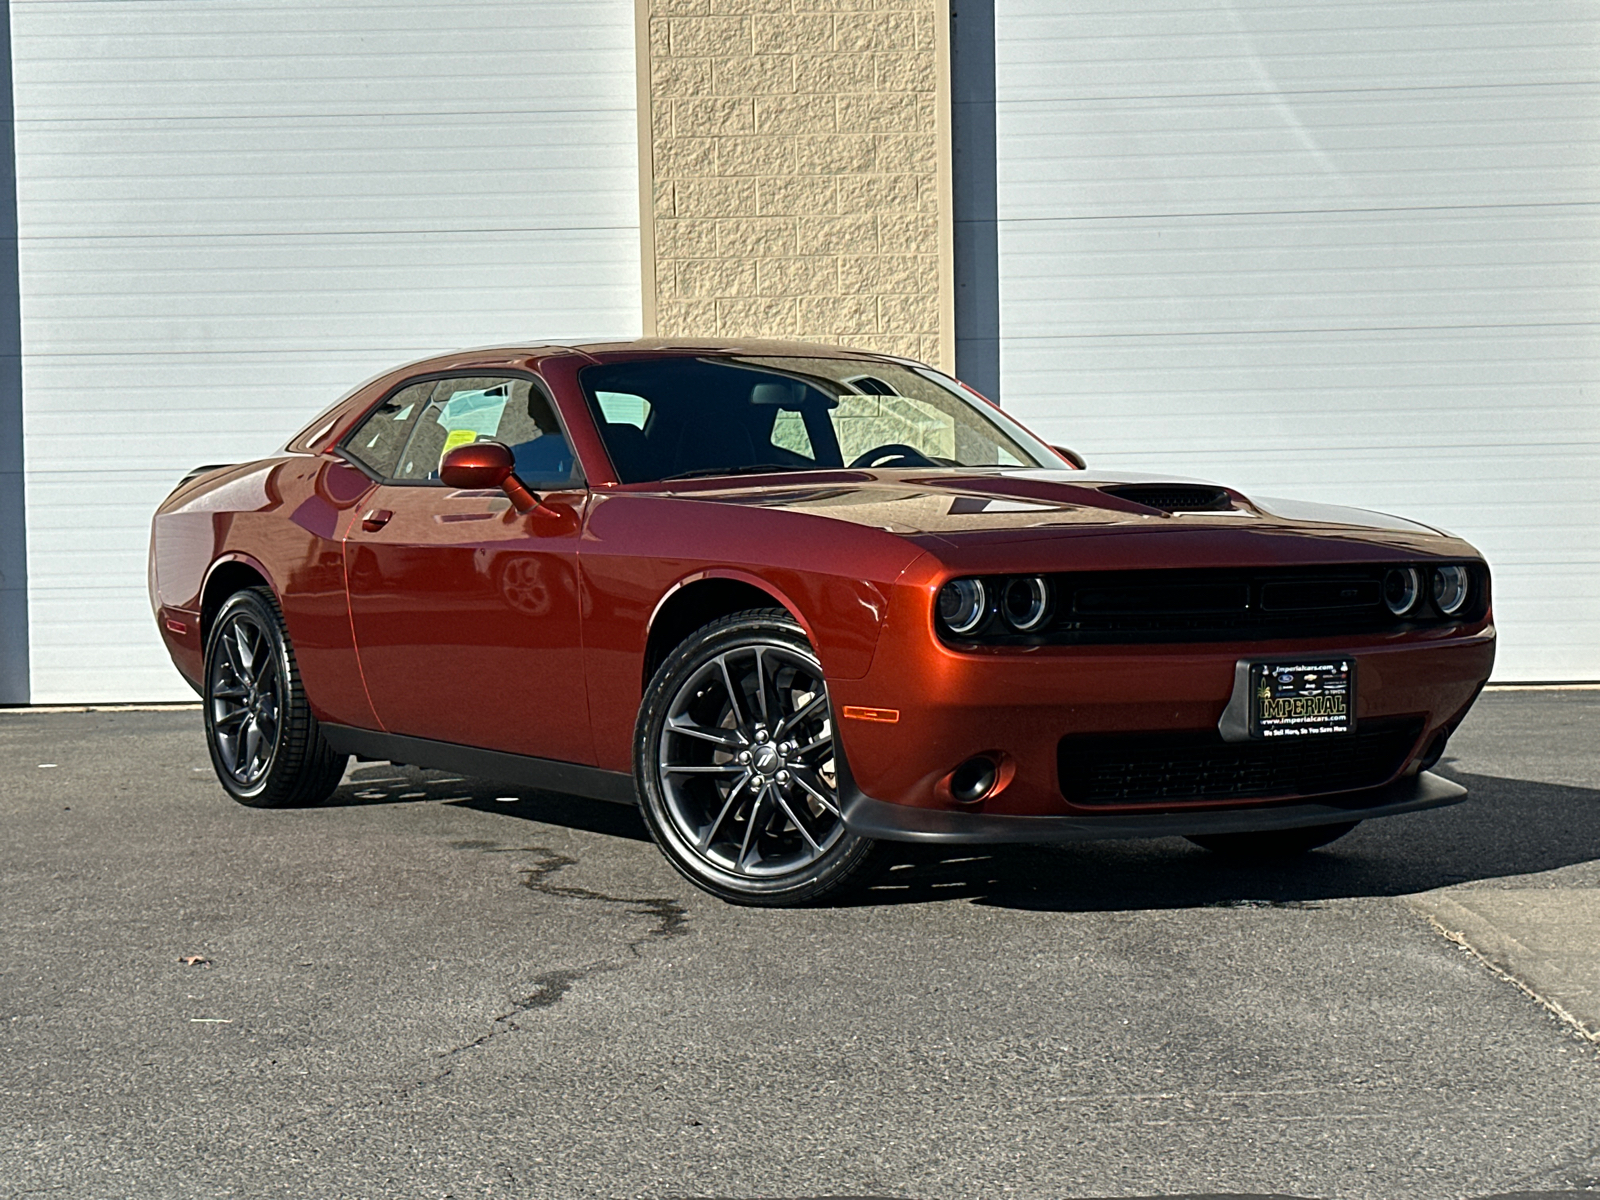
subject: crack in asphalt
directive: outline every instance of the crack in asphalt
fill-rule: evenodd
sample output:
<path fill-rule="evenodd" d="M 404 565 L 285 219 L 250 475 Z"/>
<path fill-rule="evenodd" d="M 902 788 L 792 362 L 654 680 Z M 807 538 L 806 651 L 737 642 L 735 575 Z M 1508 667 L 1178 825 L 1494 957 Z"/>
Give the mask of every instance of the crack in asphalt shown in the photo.
<path fill-rule="evenodd" d="M 578 860 L 543 847 L 529 846 L 520 850 L 544 855 L 543 859 L 532 867 L 519 869 L 524 886 L 539 893 L 556 897 L 639 906 L 632 910 L 635 915 L 655 917 L 657 924 L 642 937 L 628 944 L 630 951 L 638 957 L 640 946 L 651 939 L 681 936 L 687 933 L 687 911 L 679 901 L 669 898 L 634 898 L 613 896 L 586 888 L 558 885 L 550 881 L 552 877 L 565 868 L 579 864 Z"/>
<path fill-rule="evenodd" d="M 453 848 L 491 853 L 531 853 L 541 856 L 533 866 L 517 869 L 522 885 L 532 891 L 556 898 L 632 906 L 629 914 L 654 918 L 654 925 L 625 945 L 635 959 L 642 957 L 640 947 L 652 940 L 684 936 L 689 932 L 687 911 L 681 902 L 667 897 L 620 897 L 587 888 L 557 884 L 552 880 L 560 871 L 579 864 L 579 860 L 542 846 L 508 847 L 491 842 L 467 841 L 451 843 Z M 575 984 L 591 977 L 623 969 L 626 963 L 605 960 L 582 966 L 549 971 L 532 977 L 527 995 L 512 1001 L 512 1009 L 492 1019 L 489 1030 L 471 1041 L 438 1054 L 438 1058 L 446 1061 L 481 1047 L 506 1034 L 520 1031 L 517 1019 L 524 1014 L 552 1008 L 564 998 Z M 446 1066 L 441 1072 L 400 1089 L 404 1095 L 421 1086 L 442 1081 L 452 1073 L 454 1066 Z"/>

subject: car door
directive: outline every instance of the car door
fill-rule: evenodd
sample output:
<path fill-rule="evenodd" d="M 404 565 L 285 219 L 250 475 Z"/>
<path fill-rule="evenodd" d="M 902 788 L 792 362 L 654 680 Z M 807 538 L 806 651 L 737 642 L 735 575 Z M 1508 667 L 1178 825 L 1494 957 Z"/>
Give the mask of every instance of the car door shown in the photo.
<path fill-rule="evenodd" d="M 389 429 L 370 434 L 364 423 L 344 446 L 380 478 L 345 540 L 345 567 L 357 656 L 374 710 L 388 732 L 581 764 L 594 763 L 581 653 L 577 545 L 588 495 L 553 406 L 541 385 L 528 377 L 477 375 L 411 382 L 387 402 Z M 439 461 L 450 448 L 484 438 L 502 441 L 514 450 L 518 476 L 545 499 L 541 510 L 517 513 L 501 491 L 449 489 L 438 480 Z"/>

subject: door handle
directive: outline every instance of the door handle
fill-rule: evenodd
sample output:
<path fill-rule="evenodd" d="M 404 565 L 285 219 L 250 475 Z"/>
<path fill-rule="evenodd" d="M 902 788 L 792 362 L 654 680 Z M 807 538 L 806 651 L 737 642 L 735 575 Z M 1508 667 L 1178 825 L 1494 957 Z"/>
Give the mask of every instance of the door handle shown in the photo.
<path fill-rule="evenodd" d="M 383 509 L 374 509 L 365 514 L 361 522 L 363 530 L 370 532 L 377 532 L 393 517 L 392 511 Z"/>

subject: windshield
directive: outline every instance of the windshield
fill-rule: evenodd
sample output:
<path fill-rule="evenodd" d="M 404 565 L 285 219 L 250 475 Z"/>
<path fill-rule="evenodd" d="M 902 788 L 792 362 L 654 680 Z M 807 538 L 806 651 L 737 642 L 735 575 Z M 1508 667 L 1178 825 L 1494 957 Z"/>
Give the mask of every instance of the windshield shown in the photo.
<path fill-rule="evenodd" d="M 611 458 L 623 483 L 634 483 L 704 475 L 873 467 L 1059 467 L 1057 456 L 1024 429 L 931 369 L 889 363 L 803 357 L 741 356 L 639 360 L 586 367 L 579 376 Z"/>

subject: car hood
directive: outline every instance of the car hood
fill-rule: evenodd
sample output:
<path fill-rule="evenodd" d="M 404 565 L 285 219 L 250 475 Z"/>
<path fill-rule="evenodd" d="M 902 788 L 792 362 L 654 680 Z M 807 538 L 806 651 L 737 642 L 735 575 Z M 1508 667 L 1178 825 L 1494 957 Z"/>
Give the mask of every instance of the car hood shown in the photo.
<path fill-rule="evenodd" d="M 912 540 L 937 553 L 948 549 L 1141 532 L 1159 536 L 1206 533 L 1235 540 L 1238 535 L 1299 535 L 1429 554 L 1473 553 L 1466 544 L 1437 529 L 1402 518 L 1368 510 L 1256 496 L 1202 480 L 1134 473 L 1000 469 L 951 471 L 906 470 L 810 472 L 729 487 L 725 480 L 694 481 L 693 488 L 672 489 L 677 498 L 791 511 L 886 531 Z M 1169 511 L 1115 493 L 1154 484 L 1217 489 L 1222 507 L 1212 511 Z"/>

